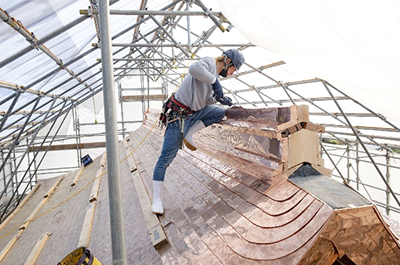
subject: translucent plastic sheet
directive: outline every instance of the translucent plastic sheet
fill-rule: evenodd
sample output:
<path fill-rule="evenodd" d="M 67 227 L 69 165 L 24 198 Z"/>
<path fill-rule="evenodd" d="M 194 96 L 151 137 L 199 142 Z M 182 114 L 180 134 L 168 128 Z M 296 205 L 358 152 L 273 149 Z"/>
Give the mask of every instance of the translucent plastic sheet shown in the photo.
<path fill-rule="evenodd" d="M 278 60 L 284 60 L 288 65 L 296 67 L 312 76 L 324 79 L 356 99 L 400 124 L 400 117 L 393 110 L 400 102 L 400 93 L 398 87 L 400 80 L 400 34 L 400 3 L 394 0 L 376 1 L 321 1 L 309 0 L 305 1 L 239 0 L 225 1 L 219 0 L 221 11 L 236 28 L 253 43 L 273 53 Z"/>

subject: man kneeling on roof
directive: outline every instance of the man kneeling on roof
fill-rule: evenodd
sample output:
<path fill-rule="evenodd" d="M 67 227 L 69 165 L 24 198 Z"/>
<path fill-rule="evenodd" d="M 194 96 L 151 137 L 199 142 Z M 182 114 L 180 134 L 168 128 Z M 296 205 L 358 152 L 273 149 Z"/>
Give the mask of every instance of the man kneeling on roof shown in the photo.
<path fill-rule="evenodd" d="M 161 192 L 164 180 L 166 170 L 175 157 L 178 151 L 182 146 L 182 142 L 192 151 L 196 151 L 196 146 L 192 138 L 194 133 L 214 123 L 220 122 L 225 117 L 225 108 L 214 104 L 218 102 L 223 105 L 232 106 L 232 100 L 224 95 L 222 87 L 218 79 L 218 75 L 225 77 L 229 76 L 238 71 L 244 62 L 244 57 L 240 51 L 233 49 L 228 49 L 218 58 L 205 57 L 194 63 L 189 68 L 189 73 L 183 81 L 175 94 L 173 94 L 163 106 L 163 112 L 160 116 L 160 121 L 167 125 L 161 154 L 155 167 L 153 175 L 153 200 L 152 211 L 157 214 L 164 214 L 161 198 Z"/>

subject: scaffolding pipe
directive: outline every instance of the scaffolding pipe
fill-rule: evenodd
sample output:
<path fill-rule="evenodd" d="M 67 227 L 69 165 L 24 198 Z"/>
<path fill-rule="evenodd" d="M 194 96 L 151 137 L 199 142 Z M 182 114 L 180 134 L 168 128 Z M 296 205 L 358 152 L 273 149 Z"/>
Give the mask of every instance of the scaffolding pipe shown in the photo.
<path fill-rule="evenodd" d="M 199 36 L 197 41 L 196 39 L 196 42 L 201 42 L 202 45 L 205 45 L 205 43 L 215 30 L 217 26 L 218 25 L 214 25 L 214 26 L 210 28 L 207 32 L 208 33 L 204 33 L 200 38 Z M 203 46 L 199 45 L 195 50 L 195 51 L 192 53 L 196 55 L 197 53 Z M 188 28 L 187 30 L 189 35 L 191 33 L 190 29 Z"/>
<path fill-rule="evenodd" d="M 109 0 L 99 0 L 100 18 L 101 51 L 104 92 L 104 104 L 105 118 L 107 160 L 109 192 L 110 222 L 111 226 L 111 232 L 112 252 L 113 264 L 123 265 L 127 265 L 127 259 L 124 235 L 124 230 L 122 204 L 122 198 L 119 163 L 118 142 L 118 133 L 115 98 L 115 93 L 113 69 L 112 53 L 109 16 Z"/>
<path fill-rule="evenodd" d="M 18 92 L 26 92 L 32 94 L 36 96 L 44 96 L 54 98 L 59 98 L 65 100 L 72 100 L 65 97 L 61 97 L 61 96 L 48 93 L 49 94 L 44 95 L 42 91 L 30 89 L 25 89 L 25 87 L 20 85 L 8 83 L 9 82 L 0 81 L 0 87 L 3 88 L 9 89 Z"/>
<path fill-rule="evenodd" d="M 23 108 L 35 102 L 36 99 L 34 99 L 22 106 L 18 109 L 12 112 L 14 113 L 11 114 L 14 114 L 18 112 Z M 25 117 L 23 117 L 19 119 L 10 124 L 5 128 L 3 129 L 7 129 L 9 128 L 24 118 Z M 79 85 L 80 84 L 78 84 L 73 87 L 65 91 L 60 95 L 62 95 L 68 92 Z M 51 102 L 52 101 L 48 101 L 36 109 L 40 109 L 42 108 Z M 0 141 L 7 138 L 8 137 L 13 134 L 13 132 L 8 135 L 1 138 Z M 72 97 L 76 95 L 81 93 L 85 88 L 72 95 L 70 96 Z M 33 121 L 38 119 L 44 115 L 42 114 L 38 116 L 33 120 Z M 99 80 L 91 84 L 92 85 L 101 80 L 100 78 Z M 32 110 L 28 113 L 35 112 L 35 110 L 34 110 Z M 78 98 L 76 101 L 74 98 L 74 102 L 78 102 Z M 63 103 L 59 103 L 56 107 L 57 107 Z M 92 77 L 90 77 L 86 79 L 90 79 Z M 96 89 L 97 87 L 93 88 Z M 95 74 L 96 76 L 97 74 L 97 73 Z M 97 72 L 99 73 L 101 72 Z"/>
<path fill-rule="evenodd" d="M 141 37 L 147 44 L 148 45 L 152 45 L 146 38 L 144 35 L 139 32 L 139 33 Z M 154 49 L 151 49 L 161 57 L 163 58 L 164 57 L 158 50 L 153 47 L 152 48 Z M 171 66 L 171 68 L 174 66 L 169 63 L 171 62 L 166 61 L 170 68 Z"/>
<path fill-rule="evenodd" d="M 169 33 L 161 24 L 155 17 L 150 15 L 150 17 L 157 25 L 170 39 L 175 45 L 175 47 L 179 48 L 186 56 L 187 58 L 191 58 L 190 54 L 182 47 L 182 45 L 177 42 Z"/>
<path fill-rule="evenodd" d="M 67 103 L 68 102 L 64 102 L 64 104 L 60 110 L 58 114 L 57 119 L 54 120 L 44 138 L 37 151 L 34 155 L 33 162 L 35 170 L 34 171 L 33 176 L 35 176 L 35 183 L 37 183 L 37 171 L 38 171 L 41 164 L 45 158 L 48 151 L 50 147 L 50 145 L 44 150 L 44 154 L 42 155 L 41 159 L 37 165 L 36 162 L 36 158 L 41 150 L 46 140 L 50 134 L 52 130 L 57 123 L 58 119 L 61 115 L 61 114 Z M 72 107 L 72 105 L 65 115 L 57 129 L 52 138 L 51 143 L 54 142 L 54 141 L 60 130 L 65 121 L 69 111 Z M 25 188 L 24 192 L 21 194 L 25 194 L 27 189 Z M 32 178 L 30 178 L 29 183 L 31 183 L 32 182 Z M 29 164 L 29 168 L 33 165 L 31 164 L 33 163 Z M 24 179 L 24 175 L 22 179 Z"/>
<path fill-rule="evenodd" d="M 125 131 L 124 114 L 124 108 L 122 98 L 122 87 L 121 82 L 118 82 L 118 89 L 119 99 L 121 111 L 121 122 L 120 122 L 122 125 L 122 135 L 125 140 Z M 84 124 L 81 124 L 81 126 L 84 126 Z M 117 124 L 119 123 L 118 121 Z"/>
<path fill-rule="evenodd" d="M 69 23 L 37 41 L 35 45 L 40 45 L 44 43 L 65 32 L 71 28 L 79 24 L 89 18 L 89 16 L 82 16 Z M 24 49 L 15 54 L 0 62 L 0 68 L 9 63 L 28 53 L 30 51 L 36 47 L 32 46 L 27 47 Z M 113 0 L 115 1 L 111 1 L 110 5 L 112 5 L 120 0 Z"/>
<path fill-rule="evenodd" d="M 399 132 L 400 130 L 400 128 L 396 126 L 392 123 L 388 121 L 386 117 L 373 111 L 364 105 L 362 104 L 358 101 L 349 96 L 338 89 L 326 81 L 323 81 L 323 82 L 331 87 L 346 97 L 350 99 L 354 102 L 370 112 L 371 113 L 378 117 L 382 120 L 387 123 L 394 128 L 396 128 Z"/>
<path fill-rule="evenodd" d="M 13 101 L 9 107 L 8 111 L 5 114 L 1 120 L 0 128 L 0 132 L 2 130 L 4 125 L 6 121 L 10 115 L 12 111 L 12 110 L 17 102 L 21 93 L 19 90 L 17 93 L 16 91 L 16 96 L 15 96 Z"/>
<path fill-rule="evenodd" d="M 21 139 L 20 138 L 25 128 L 33 113 L 33 111 L 27 118 L 23 127 L 15 138 L 11 147 L 10 147 L 6 157 L 2 164 L 0 166 L 0 170 L 1 172 L 4 168 L 6 163 L 10 157 L 12 152 L 14 149 L 14 148 L 18 143 Z M 36 108 L 40 100 L 40 97 L 36 102 L 33 108 L 33 110 Z M 4 195 L 4 191 L 3 191 L 0 196 L 0 202 Z M 7 183 L 7 187 L 9 184 L 10 183 Z M 11 178 L 9 182 L 12 180 Z"/>
<path fill-rule="evenodd" d="M 364 150 L 373 164 L 379 175 L 394 198 L 399 206 L 400 206 L 400 202 L 396 196 L 395 196 L 394 192 L 383 175 L 378 166 L 367 149 L 367 148 L 361 140 L 359 135 L 352 125 L 350 121 L 346 115 L 330 90 L 325 82 L 326 81 L 322 81 L 325 87 L 332 98 L 345 119 L 348 125 L 352 130 L 354 134 L 358 140 Z"/>
<path fill-rule="evenodd" d="M 360 161 L 359 154 L 359 141 L 360 140 L 356 139 L 356 187 L 358 191 L 359 189 L 359 184 L 360 180 L 359 173 L 359 165 Z"/>
<path fill-rule="evenodd" d="M 350 169 L 351 165 L 350 160 L 350 145 L 348 142 L 346 145 L 347 161 L 347 184 L 350 184 Z"/>
<path fill-rule="evenodd" d="M 64 65 L 61 59 L 60 59 L 55 55 L 45 46 L 43 44 L 37 45 L 38 40 L 33 33 L 28 31 L 22 24 L 22 23 L 9 16 L 4 10 L 0 8 L 0 18 L 5 22 L 10 25 L 13 29 L 22 35 L 32 45 L 36 47 L 46 54 L 49 57 L 62 69 L 66 71 L 74 78 L 89 89 L 92 90 L 92 88 L 82 81 L 80 77 L 78 76 L 71 70 Z"/>
<path fill-rule="evenodd" d="M 199 0 L 196 0 L 197 3 L 204 11 L 210 18 L 219 28 L 223 33 L 226 30 L 219 21 L 210 10 L 208 10 L 206 6 Z"/>
<path fill-rule="evenodd" d="M 0 107 L 2 105 L 16 96 L 16 92 L 15 94 L 10 95 L 1 101 L 0 102 Z"/>
<path fill-rule="evenodd" d="M 188 49 L 190 53 L 192 48 L 191 45 L 191 40 L 190 27 L 191 29 L 190 24 L 190 16 L 187 16 L 187 20 L 188 36 Z M 189 1 L 187 0 L 186 3 L 186 11 L 189 11 Z"/>
<path fill-rule="evenodd" d="M 320 143 L 320 145 L 322 148 L 324 152 L 328 157 L 330 161 L 337 171 L 344 182 L 345 184 L 346 182 L 346 180 L 342 174 L 339 169 L 334 162 L 330 155 L 326 150 L 322 143 Z"/>
<path fill-rule="evenodd" d="M 19 167 L 23 160 L 23 158 L 27 153 L 29 157 L 29 146 L 34 143 L 35 138 L 36 134 L 32 139 L 30 144 L 28 145 L 26 150 L 23 156 L 20 160 L 18 167 L 16 165 L 16 169 L 15 176 L 17 176 L 18 171 L 17 171 Z M 8 203 L 0 217 L 1 221 L 4 215 L 5 215 L 7 210 L 10 205 L 15 194 L 15 191 L 12 196 L 8 201 Z M 26 176 L 26 170 L 25 172 L 19 183 L 17 184 L 16 188 L 17 192 L 18 190 L 23 181 Z M 56 123 L 56 119 L 48 131 L 46 135 L 46 139 L 50 133 L 53 127 Z M 30 179 L 22 194 L 25 194 L 27 188 L 33 179 L 31 177 Z M 59 126 L 55 135 L 53 138 L 55 137 L 62 126 L 61 126 L 64 122 L 65 120 L 65 116 L 64 118 L 60 126 Z M 34 163 L 36 161 L 36 157 L 39 153 L 39 150 L 35 155 L 33 159 Z M 45 154 L 42 157 L 39 166 L 44 159 L 46 153 L 47 153 L 47 149 Z M 21 198 L 18 197 L 18 192 L 17 195 L 18 204 Z M 38 168 L 37 167 L 34 173 L 36 176 L 36 172 Z M 39 132 L 40 128 L 37 128 L 37 133 Z M 64 106 L 61 110 L 63 109 L 66 104 L 66 102 L 64 102 Z M 31 163 L 28 168 L 29 170 L 32 164 L 32 163 Z M 44 140 L 40 147 L 41 148 L 44 142 Z M 43 126 L 45 119 L 43 119 Z M 15 148 L 14 150 L 13 148 L 14 152 L 15 154 Z M 53 105 L 55 101 L 56 100 L 54 100 Z M 57 118 L 59 117 L 58 115 Z"/>
<path fill-rule="evenodd" d="M 78 98 L 76 102 L 69 102 L 75 106 L 85 101 L 92 96 L 85 97 L 85 95 L 82 95 L 82 96 Z M 53 121 L 54 119 L 54 117 L 50 117 L 48 121 L 46 121 L 45 125 L 46 125 Z M 102 88 L 101 88 L 93 93 L 94 95 L 102 91 Z M 26 135 L 24 137 L 26 137 L 28 136 L 27 132 Z M 61 104 L 64 104 L 62 103 L 61 103 L 56 106 L 56 107 Z M 79 99 L 83 98 L 83 100 L 81 100 Z M 13 137 L 14 140 L 14 135 L 12 135 Z M 100 86 L 103 84 L 98 85 Z M 93 88 L 95 89 L 98 87 Z M 25 139 L 23 138 L 20 140 Z M 34 111 L 30 112 L 33 113 L 33 112 Z M 6 147 L 6 145 L 3 146 Z"/>
<path fill-rule="evenodd" d="M 145 22 L 151 18 L 147 17 L 129 27 L 117 34 L 112 37 L 112 41 L 113 40 L 119 37 L 127 32 L 131 30 L 137 26 Z M 172 7 L 176 5 L 176 4 L 181 2 L 181 0 L 177 0 L 169 4 L 160 10 L 162 11 Z"/>
<path fill-rule="evenodd" d="M 203 12 L 201 11 L 165 11 L 159 10 L 161 11 L 153 10 L 110 10 L 110 14 L 113 15 L 129 15 L 146 16 L 144 15 L 151 16 L 207 16 L 216 15 L 220 16 L 222 12 L 213 12 L 208 10 Z M 79 11 L 81 15 L 87 15 L 91 12 L 94 14 L 98 14 L 98 11 L 92 10 L 94 11 L 90 11 L 86 9 L 80 9 L 80 11 Z M 217 21 L 219 24 L 218 20 Z"/>
<path fill-rule="evenodd" d="M 391 159 L 390 154 L 391 154 L 387 149 L 386 154 L 386 165 L 387 163 L 386 170 L 386 180 L 390 186 L 391 183 L 391 174 L 390 169 Z M 390 205 L 391 200 L 390 199 L 390 192 L 388 188 L 386 188 L 386 204 L 389 205 Z M 388 207 L 386 207 L 386 213 L 389 217 L 390 213 L 390 208 Z"/>
<path fill-rule="evenodd" d="M 185 54 L 186 55 L 187 51 L 183 51 L 181 47 L 187 47 L 185 48 L 192 47 L 206 48 L 219 47 L 255 47 L 255 45 L 250 43 L 244 44 L 197 44 L 195 45 L 181 44 L 174 40 L 172 35 L 169 33 L 167 34 L 170 38 L 174 44 L 158 44 L 148 43 L 150 44 L 142 43 L 113 43 L 112 46 L 115 47 L 157 47 L 162 48 L 160 47 L 169 48 L 178 48 L 182 50 Z M 190 55 L 187 59 L 192 58 Z M 161 24 L 158 25 L 161 27 Z M 98 44 L 94 44 L 92 45 L 96 45 Z M 163 31 L 166 32 L 168 31 Z"/>

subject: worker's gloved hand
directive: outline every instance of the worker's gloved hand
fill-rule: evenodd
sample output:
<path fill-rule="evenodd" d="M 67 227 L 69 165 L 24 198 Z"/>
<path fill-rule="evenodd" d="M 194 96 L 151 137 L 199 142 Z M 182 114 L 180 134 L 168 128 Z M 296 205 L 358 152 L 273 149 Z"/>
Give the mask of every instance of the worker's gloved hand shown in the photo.
<path fill-rule="evenodd" d="M 224 105 L 231 106 L 233 105 L 232 100 L 231 98 L 227 97 L 222 97 L 219 101 L 220 103 Z"/>
<path fill-rule="evenodd" d="M 223 99 L 224 94 L 223 93 L 222 87 L 218 79 L 216 79 L 216 81 L 212 84 L 214 93 L 214 95 L 217 101 L 219 101 L 222 97 Z"/>

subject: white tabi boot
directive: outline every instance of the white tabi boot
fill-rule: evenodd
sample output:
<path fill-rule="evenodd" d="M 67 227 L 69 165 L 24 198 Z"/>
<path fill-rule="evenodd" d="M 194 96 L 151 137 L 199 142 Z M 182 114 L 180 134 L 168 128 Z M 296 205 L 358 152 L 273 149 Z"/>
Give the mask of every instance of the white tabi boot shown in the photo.
<path fill-rule="evenodd" d="M 193 151 L 197 150 L 197 148 L 192 137 L 193 137 L 193 134 L 202 129 L 206 128 L 206 127 L 202 121 L 198 121 L 190 128 L 184 140 L 182 141 L 185 143 L 186 147 Z"/>
<path fill-rule="evenodd" d="M 164 214 L 164 210 L 162 205 L 161 194 L 162 189 L 163 185 L 163 181 L 155 181 L 154 179 L 153 184 L 153 197 L 152 212 L 156 214 L 160 214 L 160 215 Z"/>

